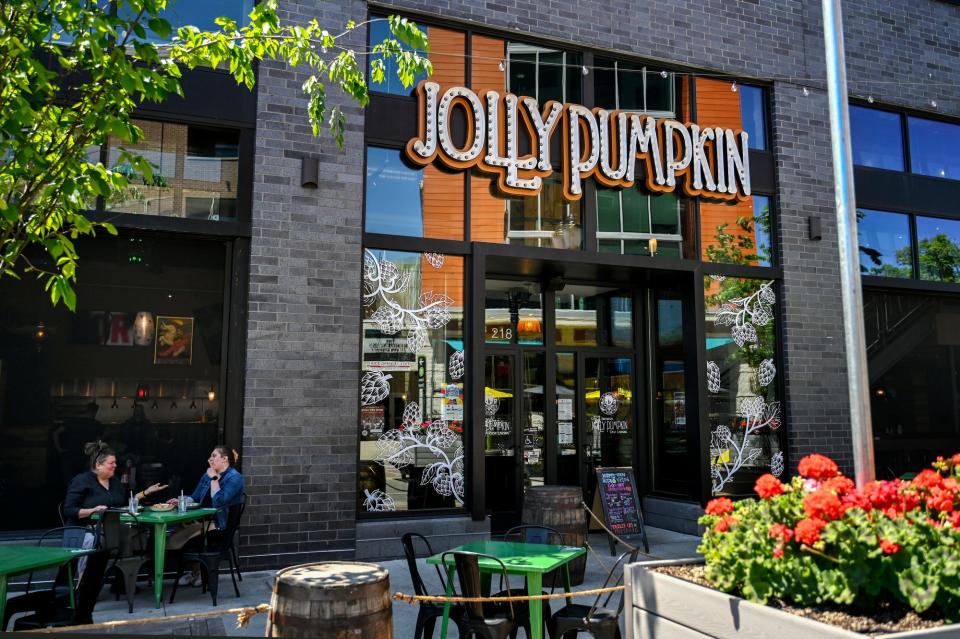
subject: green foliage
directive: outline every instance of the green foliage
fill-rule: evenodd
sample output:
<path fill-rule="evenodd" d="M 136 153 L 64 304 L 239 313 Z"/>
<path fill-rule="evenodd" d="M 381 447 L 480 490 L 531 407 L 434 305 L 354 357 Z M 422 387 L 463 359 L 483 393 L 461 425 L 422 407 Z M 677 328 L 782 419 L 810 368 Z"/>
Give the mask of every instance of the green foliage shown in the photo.
<path fill-rule="evenodd" d="M 727 500 L 712 500 L 700 522 L 706 529 L 699 551 L 705 555 L 707 579 L 716 587 L 762 603 L 774 599 L 805 606 L 825 604 L 854 605 L 865 609 L 884 601 L 901 602 L 919 613 L 932 610 L 951 622 L 960 621 L 960 454 L 947 461 L 940 459 L 934 465 L 937 471 L 926 470 L 911 481 L 871 482 L 861 490 L 854 489 L 852 481 L 839 475 L 831 478 L 796 477 L 784 485 L 770 474 L 759 479 L 756 490 L 763 498 L 732 503 Z"/>
<path fill-rule="evenodd" d="M 309 75 L 302 88 L 308 97 L 308 115 L 315 136 L 326 126 L 340 148 L 343 144 L 346 118 L 338 105 L 328 110 L 328 83 L 362 107 L 370 100 L 360 55 L 342 43 L 357 29 L 367 24 L 350 21 L 342 32 L 330 33 L 314 20 L 305 25 L 282 25 L 276 13 L 276 0 L 263 0 L 252 9 L 245 27 L 228 18 L 217 18 L 218 31 L 203 31 L 191 26 L 181 27 L 169 42 L 157 44 L 151 38 L 167 39 L 174 30 L 161 15 L 167 0 L 99 0 L 11 0 L 0 3 L 0 196 L 0 278 L 28 273 L 37 275 L 53 303 L 76 309 L 75 284 L 79 257 L 72 240 L 101 231 L 117 234 L 113 225 L 91 222 L 82 212 L 121 193 L 139 173 L 146 184 L 155 182 L 151 165 L 131 149 L 123 153 L 115 170 L 88 160 L 87 151 L 105 143 L 109 134 L 129 145 L 137 145 L 143 134 L 130 120 L 135 107 L 144 102 L 161 102 L 173 95 L 182 95 L 181 68 L 226 67 L 237 82 L 251 89 L 255 83 L 254 64 L 261 60 L 276 60 L 303 67 Z M 408 87 L 416 74 L 432 72 L 429 60 L 416 52 L 429 50 L 426 35 L 407 19 L 392 16 L 388 19 L 393 36 L 373 48 L 380 58 L 396 58 L 399 79 Z"/>

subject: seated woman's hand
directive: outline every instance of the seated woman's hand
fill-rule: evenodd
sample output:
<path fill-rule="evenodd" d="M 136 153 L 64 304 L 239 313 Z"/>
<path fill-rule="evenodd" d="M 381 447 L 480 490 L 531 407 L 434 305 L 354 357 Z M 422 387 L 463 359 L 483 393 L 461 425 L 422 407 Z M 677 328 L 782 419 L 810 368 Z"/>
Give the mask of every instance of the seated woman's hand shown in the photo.
<path fill-rule="evenodd" d="M 164 490 L 167 486 L 166 484 L 162 485 L 158 482 L 146 488 L 143 492 L 144 496 L 148 496 Z"/>
<path fill-rule="evenodd" d="M 176 506 L 178 503 L 178 499 L 176 498 L 172 498 L 167 500 L 167 504 Z"/>

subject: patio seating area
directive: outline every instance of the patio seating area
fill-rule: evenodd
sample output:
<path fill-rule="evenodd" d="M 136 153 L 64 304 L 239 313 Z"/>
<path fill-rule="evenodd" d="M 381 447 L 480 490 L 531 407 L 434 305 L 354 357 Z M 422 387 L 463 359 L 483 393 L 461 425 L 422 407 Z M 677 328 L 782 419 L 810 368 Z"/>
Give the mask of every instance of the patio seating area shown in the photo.
<path fill-rule="evenodd" d="M 135 596 L 135 608 L 132 614 L 128 613 L 128 602 L 122 598 L 117 602 L 105 587 L 92 614 L 95 623 L 116 620 L 141 619 L 211 611 L 211 597 L 199 587 L 179 588 L 174 604 L 164 601 L 160 610 L 152 607 L 152 590 L 141 585 L 140 590 Z M 243 572 L 243 584 L 240 597 L 235 597 L 231 589 L 222 590 L 218 607 L 226 609 L 269 602 L 274 580 L 275 571 Z M 699 538 L 657 528 L 647 527 L 650 544 L 650 558 L 665 559 L 695 556 Z M 616 558 L 610 556 L 605 534 L 591 534 L 588 540 L 593 551 L 588 553 L 583 584 L 573 590 L 585 590 L 602 586 Z M 413 638 L 419 610 L 418 606 L 394 602 L 392 613 L 395 638 L 404 639 Z M 406 560 L 397 559 L 379 562 L 390 572 L 390 592 L 416 593 Z M 263 636 L 266 619 L 266 615 L 258 615 L 243 629 L 236 628 L 235 616 L 222 616 L 224 628 L 229 636 Z M 443 593 L 436 572 L 423 558 L 418 563 L 419 571 L 428 592 L 436 594 Z M 459 637 L 456 624 L 450 623 L 448 638 Z M 590 605 L 593 601 L 593 597 L 576 598 L 575 603 Z M 524 587 L 523 579 L 510 580 L 510 585 L 515 589 Z M 561 600 L 552 602 L 553 609 L 558 611 L 565 602 Z M 436 554 L 449 549 L 435 546 L 431 548 Z M 434 636 L 439 637 L 440 624 L 438 619 Z M 498 584 L 495 579 L 493 587 L 497 590 Z M 558 586 L 556 592 L 562 592 L 562 586 Z M 544 589 L 549 591 L 550 587 L 545 583 Z M 618 552 L 625 550 L 621 545 Z"/>

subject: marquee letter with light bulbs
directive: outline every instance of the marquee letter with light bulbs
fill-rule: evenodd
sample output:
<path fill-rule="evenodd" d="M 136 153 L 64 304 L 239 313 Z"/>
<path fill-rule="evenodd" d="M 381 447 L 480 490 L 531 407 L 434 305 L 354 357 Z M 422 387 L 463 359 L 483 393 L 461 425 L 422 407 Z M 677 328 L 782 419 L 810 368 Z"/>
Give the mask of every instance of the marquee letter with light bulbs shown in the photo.
<path fill-rule="evenodd" d="M 535 196 L 541 191 L 543 179 L 553 173 L 550 142 L 558 126 L 562 129 L 563 198 L 572 202 L 581 199 L 583 180 L 592 177 L 606 187 L 632 188 L 636 182 L 638 161 L 642 162 L 646 189 L 655 193 L 673 192 L 680 186 L 684 194 L 722 200 L 746 200 L 751 196 L 748 134 L 741 130 L 707 127 L 625 111 L 613 111 L 548 100 L 542 107 L 532 98 L 487 91 L 482 99 L 469 88 L 454 86 L 442 92 L 439 83 L 424 80 L 416 87 L 419 101 L 419 135 L 408 142 L 405 150 L 410 160 L 425 167 L 438 159 L 449 168 L 462 170 L 473 167 L 496 176 L 500 192 L 516 196 Z M 450 129 L 455 110 L 462 110 L 467 126 L 463 146 L 457 146 Z M 518 139 L 522 127 L 534 152 L 520 158 Z"/>

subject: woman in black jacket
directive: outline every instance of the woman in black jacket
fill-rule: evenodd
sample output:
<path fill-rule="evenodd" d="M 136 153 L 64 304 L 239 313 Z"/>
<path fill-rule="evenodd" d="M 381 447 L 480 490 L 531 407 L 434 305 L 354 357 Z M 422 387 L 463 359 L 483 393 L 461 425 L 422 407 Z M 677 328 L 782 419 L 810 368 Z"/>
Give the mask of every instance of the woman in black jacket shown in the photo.
<path fill-rule="evenodd" d="M 88 525 L 92 514 L 101 512 L 110 507 L 123 507 L 128 503 L 122 482 L 116 475 L 117 460 L 115 454 L 104 442 L 87 443 L 83 451 L 91 457 L 91 470 L 77 475 L 70 481 L 64 504 L 64 514 L 68 525 Z M 142 498 L 160 491 L 167 487 L 156 483 L 137 495 Z"/>

